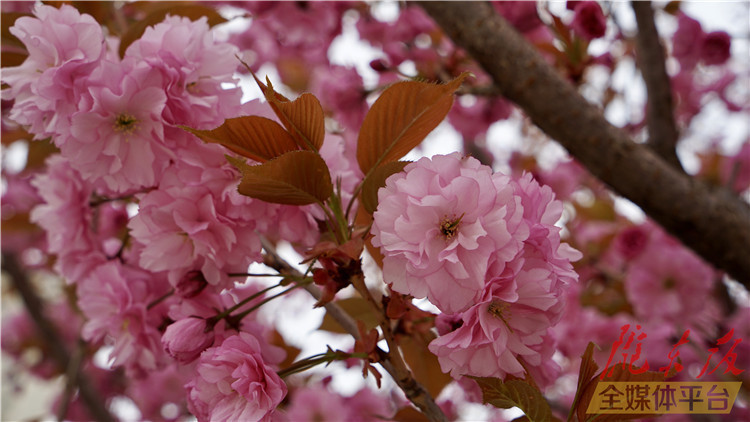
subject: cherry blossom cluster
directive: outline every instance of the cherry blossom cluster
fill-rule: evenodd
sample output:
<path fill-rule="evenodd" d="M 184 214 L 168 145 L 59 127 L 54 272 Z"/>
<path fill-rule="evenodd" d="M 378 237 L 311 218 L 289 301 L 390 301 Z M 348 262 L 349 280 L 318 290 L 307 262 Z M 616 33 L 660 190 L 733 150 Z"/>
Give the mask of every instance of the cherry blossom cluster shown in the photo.
<path fill-rule="evenodd" d="M 315 241 L 313 216 L 303 209 L 270 205 L 239 195 L 236 190 L 237 171 L 227 164 L 220 146 L 205 145 L 177 125 L 211 128 L 236 115 L 251 112 L 254 103 L 242 105 L 235 77 L 237 47 L 215 38 L 206 21 L 173 16 L 150 28 L 119 57 L 117 39 L 105 36 L 100 23 L 71 7 L 36 6 L 33 17 L 20 17 L 10 31 L 28 47 L 29 57 L 21 66 L 4 69 L 3 79 L 10 86 L 3 94 L 14 101 L 9 115 L 38 139 L 49 138 L 61 151 L 47 160 L 47 171 L 32 180 L 42 203 L 31 212 L 31 219 L 46 231 L 47 252 L 56 255 L 55 270 L 76 288 L 77 305 L 86 320 L 81 330 L 82 338 L 94 344 L 111 345 L 111 363 L 137 378 L 147 378 L 156 370 L 186 385 L 189 407 L 201 420 L 265 418 L 286 395 L 286 386 L 274 372 L 285 353 L 267 343 L 268 328 L 245 319 L 232 328 L 208 319 L 257 292 L 235 288 L 229 273 L 245 273 L 250 263 L 261 261 L 259 231 L 274 239 L 283 225 L 285 240 L 310 244 Z M 260 393 L 269 397 L 252 409 L 246 404 Z M 169 369 L 195 361 L 201 355 L 194 371 Z M 136 216 L 128 209 L 136 200 L 139 206 Z"/>
<path fill-rule="evenodd" d="M 419 298 L 427 298 L 443 312 L 440 337 L 431 343 L 430 350 L 439 357 L 442 369 L 457 378 L 463 375 L 504 378 L 508 374 L 521 377 L 528 371 L 533 372 L 537 381 L 547 383 L 554 378 L 550 359 L 555 347 L 547 332 L 559 319 L 564 305 L 561 297 L 565 286 L 578 280 L 570 262 L 580 258 L 579 253 L 560 241 L 560 228 L 555 226 L 562 213 L 562 203 L 555 200 L 551 189 L 534 181 L 529 174 L 517 180 L 491 170 L 473 158 L 454 154 L 422 159 L 406 166 L 405 171 L 389 178 L 379 193 L 379 208 L 374 214 L 373 243 L 383 251 L 383 277 L 395 291 Z"/>
<path fill-rule="evenodd" d="M 447 82 L 468 70 L 475 76 L 465 81 L 446 120 L 461 136 L 463 151 L 418 159 L 389 177 L 380 191 L 367 241 L 382 255 L 381 269 L 364 266 L 367 283 L 384 305 L 404 308 L 387 316 L 397 339 L 409 336 L 409 351 L 429 369 L 450 375 L 427 386 L 443 393 L 436 400 L 449 419 L 460 419 L 467 402 L 482 403 L 477 383 L 465 376 L 528 380 L 562 408 L 575 400 L 569 381 L 578 374 L 580 358 L 590 340 L 599 345 L 594 359 L 602 365 L 626 323 L 648 334 L 641 357 L 654 370 L 667 365 L 677 339 L 688 329 L 692 345 L 680 348 L 683 370 L 675 379 L 690 380 L 706 359 L 704 352 L 732 327 L 736 338 L 748 338 L 749 304 L 741 302 L 720 273 L 646 218 L 633 221 L 618 208 L 612 194 L 574 161 L 543 161 L 547 140 L 523 121 L 524 145 L 504 162 L 505 146 L 489 134 L 493 122 L 518 120 L 518 111 L 493 89 L 491 78 L 443 33 L 418 5 L 401 5 L 396 18 L 382 22 L 372 10 L 381 6 L 352 2 L 223 2 L 200 5 L 241 11 L 251 22 L 244 31 L 213 31 L 209 18 L 168 15 L 119 49 L 125 38 L 76 7 L 4 3 L 30 15 L 17 18 L 9 30 L 29 55 L 17 66 L 2 68 L 3 136 L 21 128 L 30 142 L 28 170 L 16 175 L 3 168 L 3 216 L 24 214 L 38 228 L 20 235 L 3 221 L 3 250 L 18 252 L 28 267 L 60 275 L 62 293 L 47 305 L 47 313 L 69 348 L 81 347 L 85 357 L 81 367 L 105 400 L 127 396 L 145 419 L 176 420 L 193 415 L 199 420 L 408 420 L 406 396 L 367 388 L 341 395 L 330 378 L 287 378 L 294 351 L 275 325 L 253 311 L 272 298 L 271 288 L 288 288 L 283 295 L 308 281 L 324 284 L 323 304 L 350 296 L 349 281 L 338 259 L 345 247 L 333 244 L 324 208 L 267 203 L 238 193 L 241 172 L 227 161 L 228 149 L 200 140 L 184 128 L 211 130 L 233 117 L 253 115 L 276 119 L 269 106 L 256 100 L 243 103 L 239 79 L 272 66 L 287 92 L 312 92 L 326 113 L 326 135 L 321 151 L 341 204 L 355 204 L 341 224 L 359 225 L 357 194 L 365 176 L 357 164 L 357 134 L 377 92 L 404 77 Z M 589 72 L 613 73 L 634 57 L 628 34 L 612 21 L 613 8 L 594 1 L 569 1 L 561 12 L 542 3 L 499 1 L 492 6 L 574 84 L 590 92 Z M 677 29 L 666 38 L 667 56 L 677 65 L 670 75 L 678 125 L 690 134 L 708 101 L 730 114 L 747 113 L 748 104 L 734 88 L 748 78 L 732 67 L 732 37 L 723 31 L 707 31 L 684 11 L 666 11 Z M 698 154 L 696 177 L 746 195 L 750 186 L 750 142 L 728 149 L 717 139 Z M 347 20 L 362 39 L 380 52 L 369 65 L 378 75 L 377 87 L 368 85 L 353 67 L 332 64 L 329 52 Z M 248 277 L 248 268 L 268 260 L 267 244 L 287 243 L 307 258 L 322 250 L 340 255 L 315 257 L 305 276 Z M 17 314 L 2 320 L 2 349 L 18 359 L 40 343 L 28 314 Z M 69 420 L 92 419 L 81 399 L 61 394 L 54 406 Z M 28 365 L 34 375 L 51 380 L 61 372 L 46 350 L 43 358 Z M 644 135 L 645 113 L 636 113 L 624 127 L 635 137 Z M 738 343 L 736 367 L 750 369 L 750 342 Z M 625 95 L 612 86 L 598 99 L 604 109 Z M 377 343 L 389 334 L 375 331 L 365 368 L 377 361 Z M 596 42 L 614 53 L 594 54 L 588 48 Z M 106 351 L 107 368 L 93 361 L 98 351 Z M 359 268 L 359 257 L 345 256 L 348 268 Z M 347 365 L 361 367 L 364 359 L 349 358 Z M 341 347 L 360 352 L 363 341 Z M 38 147 L 45 162 L 32 163 Z M 726 354 L 730 343 L 716 348 Z"/>

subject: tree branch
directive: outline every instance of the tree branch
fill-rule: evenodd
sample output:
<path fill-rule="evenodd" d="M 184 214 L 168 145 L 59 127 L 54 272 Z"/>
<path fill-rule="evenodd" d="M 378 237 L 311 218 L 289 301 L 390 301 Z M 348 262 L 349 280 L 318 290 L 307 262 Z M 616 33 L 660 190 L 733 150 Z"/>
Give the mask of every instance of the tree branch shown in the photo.
<path fill-rule="evenodd" d="M 85 374 L 79 371 L 79 363 L 73 362 L 65 344 L 52 323 L 44 314 L 44 304 L 35 291 L 26 274 L 18 263 L 16 258 L 13 254 L 2 252 L 2 269 L 8 273 L 13 285 L 20 295 L 26 308 L 35 324 L 41 339 L 61 370 L 67 373 L 70 382 L 77 386 L 82 401 L 89 411 L 91 416 L 98 421 L 115 421 L 105 406 L 104 401 L 93 387 Z M 75 367 L 71 369 L 71 363 Z"/>
<path fill-rule="evenodd" d="M 400 353 L 396 348 L 386 352 L 378 348 L 379 355 L 383 357 L 380 364 L 391 376 L 407 397 L 432 422 L 447 422 L 447 418 L 426 389 L 415 379 L 403 362 L 400 356 L 391 356 Z M 281 274 L 290 274 L 300 278 L 302 274 L 286 262 L 275 250 L 274 246 L 266 239 L 261 236 L 261 242 L 265 251 L 264 264 L 277 270 Z M 343 328 L 356 339 L 360 339 L 359 331 L 355 320 L 335 302 L 329 302 L 323 306 L 328 314 Z M 320 291 L 315 285 L 307 285 L 303 287 L 318 301 L 322 296 Z M 387 344 L 392 345 L 391 340 Z"/>
<path fill-rule="evenodd" d="M 670 80 L 666 70 L 664 48 L 660 40 L 654 19 L 654 13 L 650 1 L 631 1 L 632 8 L 635 13 L 638 29 L 636 38 L 637 48 L 637 61 L 647 89 L 648 96 L 647 113 L 648 143 L 651 148 L 665 160 L 676 168 L 683 170 L 676 153 L 676 146 L 679 136 L 673 112 L 673 101 Z"/>
<path fill-rule="evenodd" d="M 622 130 L 611 125 L 596 106 L 590 104 L 556 71 L 534 49 L 509 23 L 495 13 L 491 5 L 483 2 L 421 2 L 420 4 L 458 45 L 468 51 L 492 78 L 506 97 L 520 106 L 537 126 L 562 145 L 594 175 L 611 187 L 614 191 L 637 204 L 654 220 L 709 262 L 721 269 L 746 286 L 750 288 L 750 261 L 747 254 L 750 249 L 750 206 L 726 189 L 713 187 L 692 178 L 669 165 L 647 147 L 636 143 Z"/>

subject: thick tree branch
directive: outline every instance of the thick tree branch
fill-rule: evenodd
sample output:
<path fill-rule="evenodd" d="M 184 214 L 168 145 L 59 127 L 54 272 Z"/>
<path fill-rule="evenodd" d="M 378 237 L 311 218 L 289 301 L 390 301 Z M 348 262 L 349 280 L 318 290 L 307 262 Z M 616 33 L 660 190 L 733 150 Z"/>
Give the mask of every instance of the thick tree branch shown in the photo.
<path fill-rule="evenodd" d="M 394 355 L 400 352 L 396 349 L 385 352 L 378 348 L 379 354 L 383 359 L 380 364 L 391 376 L 407 397 L 432 422 L 446 422 L 447 418 L 429 393 L 413 376 L 404 363 L 400 355 Z M 281 274 L 290 274 L 300 278 L 302 274 L 290 265 L 281 257 L 277 253 L 273 245 L 266 238 L 261 238 L 261 242 L 265 251 L 264 264 L 277 270 Z M 355 320 L 335 302 L 330 302 L 324 305 L 327 313 L 343 328 L 356 339 L 360 339 L 359 331 Z M 316 300 L 320 300 L 322 294 L 316 286 L 308 285 L 304 287 Z M 392 341 L 388 341 L 389 346 L 394 343 Z"/>
<path fill-rule="evenodd" d="M 421 2 L 420 4 L 458 45 L 467 50 L 491 76 L 505 97 L 519 105 L 536 125 L 561 144 L 594 175 L 611 187 L 614 191 L 637 204 L 653 219 L 708 261 L 750 288 L 750 206 L 725 189 L 710 187 L 670 166 L 647 147 L 636 143 L 622 130 L 610 124 L 599 109 L 585 100 L 559 73 L 555 71 L 515 29 L 495 12 L 491 5 L 483 2 Z"/>
<path fill-rule="evenodd" d="M 637 49 L 637 61 L 647 89 L 648 96 L 647 113 L 648 143 L 654 151 L 675 168 L 683 169 L 676 154 L 676 146 L 679 136 L 673 112 L 673 101 L 670 80 L 666 70 L 664 48 L 660 40 L 654 19 L 654 12 L 650 1 L 631 1 L 633 11 L 634 10 L 638 27 L 638 32 L 636 37 Z"/>
<path fill-rule="evenodd" d="M 73 362 L 65 344 L 59 334 L 56 328 L 44 314 L 44 304 L 35 291 L 26 274 L 18 263 L 14 255 L 2 252 L 2 269 L 8 273 L 14 287 L 19 293 L 39 333 L 41 339 L 61 370 L 67 373 L 70 382 L 77 387 L 82 401 L 94 419 L 98 421 L 115 421 L 105 406 L 105 403 L 91 384 L 85 374 L 79 371 L 79 362 Z M 70 368 L 72 363 L 74 368 Z"/>

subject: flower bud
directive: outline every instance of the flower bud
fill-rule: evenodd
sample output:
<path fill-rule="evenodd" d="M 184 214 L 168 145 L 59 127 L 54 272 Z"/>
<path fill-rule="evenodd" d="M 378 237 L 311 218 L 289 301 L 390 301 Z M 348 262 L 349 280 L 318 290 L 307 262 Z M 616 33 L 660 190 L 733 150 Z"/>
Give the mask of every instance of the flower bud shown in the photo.
<path fill-rule="evenodd" d="M 730 57 L 731 41 L 729 34 L 723 31 L 715 31 L 710 33 L 709 33 L 704 37 L 702 46 L 701 47 L 701 59 L 708 65 L 720 65 L 725 63 Z"/>
<path fill-rule="evenodd" d="M 189 363 L 199 357 L 202 352 L 213 344 L 215 339 L 213 331 L 209 328 L 205 319 L 201 318 L 190 317 L 175 322 L 167 327 L 162 337 L 162 344 L 165 351 L 180 363 Z"/>
<path fill-rule="evenodd" d="M 599 4 L 594 1 L 581 1 L 575 8 L 575 15 L 571 24 L 571 29 L 579 36 L 589 41 L 593 39 L 603 37 L 606 32 L 606 19 Z"/>

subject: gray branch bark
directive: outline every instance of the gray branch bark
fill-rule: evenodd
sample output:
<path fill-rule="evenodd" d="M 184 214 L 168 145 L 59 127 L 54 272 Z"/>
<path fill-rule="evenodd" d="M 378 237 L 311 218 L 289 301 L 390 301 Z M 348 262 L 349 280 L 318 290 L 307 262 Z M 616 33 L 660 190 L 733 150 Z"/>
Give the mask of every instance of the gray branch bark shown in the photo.
<path fill-rule="evenodd" d="M 636 37 L 637 51 L 637 61 L 646 86 L 648 97 L 647 112 L 646 116 L 648 133 L 648 145 L 665 160 L 676 168 L 683 169 L 676 154 L 676 146 L 679 136 L 674 116 L 673 100 L 670 80 L 666 70 L 664 48 L 660 40 L 654 19 L 654 12 L 650 1 L 632 1 L 631 5 L 636 17 L 638 32 Z"/>
<path fill-rule="evenodd" d="M 611 125 L 596 106 L 589 103 L 556 71 L 549 65 L 523 37 L 488 4 L 483 2 L 424 2 L 419 3 L 457 44 L 473 56 L 499 87 L 503 95 L 520 106 L 537 126 L 562 145 L 593 174 L 619 194 L 641 207 L 651 218 L 709 262 L 750 288 L 750 206 L 728 190 L 709 186 L 683 173 L 667 163 L 647 147 L 636 143 L 622 130 Z"/>
<path fill-rule="evenodd" d="M 68 375 L 70 385 L 77 387 L 82 402 L 95 420 L 105 422 L 115 420 L 106 407 L 104 402 L 85 374 L 80 371 L 78 363 L 74 362 L 58 330 L 46 316 L 44 312 L 44 304 L 37 294 L 24 271 L 18 263 L 15 256 L 7 253 L 2 253 L 2 269 L 7 272 L 14 287 L 19 293 L 39 333 L 41 339 L 45 344 L 59 368 Z M 71 369 L 71 362 L 75 368 Z"/>

